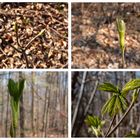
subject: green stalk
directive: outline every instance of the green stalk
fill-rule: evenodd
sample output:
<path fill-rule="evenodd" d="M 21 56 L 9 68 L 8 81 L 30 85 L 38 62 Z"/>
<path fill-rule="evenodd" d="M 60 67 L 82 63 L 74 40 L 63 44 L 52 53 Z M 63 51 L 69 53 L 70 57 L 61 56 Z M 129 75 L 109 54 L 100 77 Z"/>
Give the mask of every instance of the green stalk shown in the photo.
<path fill-rule="evenodd" d="M 126 67 L 124 66 L 125 64 L 125 57 L 124 56 L 125 48 L 124 48 L 121 53 L 122 53 L 122 68 Z"/>
<path fill-rule="evenodd" d="M 16 137 L 16 132 L 18 124 L 19 112 L 19 101 L 15 101 L 12 97 L 11 99 L 11 104 L 12 116 L 12 120 L 11 124 L 10 133 L 11 137 Z"/>

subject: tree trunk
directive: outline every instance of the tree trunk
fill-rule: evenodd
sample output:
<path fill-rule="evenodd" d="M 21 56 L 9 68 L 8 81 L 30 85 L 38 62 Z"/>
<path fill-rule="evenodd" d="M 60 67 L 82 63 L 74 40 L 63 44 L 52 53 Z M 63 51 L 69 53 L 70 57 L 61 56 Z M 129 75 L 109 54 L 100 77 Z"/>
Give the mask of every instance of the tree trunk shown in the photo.
<path fill-rule="evenodd" d="M 25 136 L 24 131 L 24 123 L 25 125 L 24 121 L 25 123 L 25 118 L 24 107 L 23 94 L 22 95 L 20 99 L 20 137 L 24 137 Z M 19 80 L 22 79 L 23 79 L 23 75 L 22 72 L 19 72 Z"/>
<path fill-rule="evenodd" d="M 32 136 L 36 135 L 35 134 L 35 130 L 34 119 L 35 121 L 34 116 L 34 92 L 35 94 L 34 87 L 34 83 L 35 85 L 34 80 L 35 73 L 33 72 L 31 73 L 32 79 L 31 89 L 32 95 L 31 108 L 31 124 L 32 132 Z"/>

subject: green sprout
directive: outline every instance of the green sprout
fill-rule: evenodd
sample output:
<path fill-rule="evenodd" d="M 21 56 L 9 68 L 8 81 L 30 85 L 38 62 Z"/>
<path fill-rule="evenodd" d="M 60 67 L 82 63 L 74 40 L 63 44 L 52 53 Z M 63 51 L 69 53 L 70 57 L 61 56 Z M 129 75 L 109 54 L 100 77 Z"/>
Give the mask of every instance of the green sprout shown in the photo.
<path fill-rule="evenodd" d="M 18 30 L 18 26 L 17 22 L 14 22 L 13 24 L 13 28 L 16 33 Z"/>
<path fill-rule="evenodd" d="M 125 46 L 125 29 L 126 31 L 125 22 L 121 19 L 117 18 L 116 21 L 117 28 L 119 35 L 119 40 L 120 46 L 122 57 L 122 64 L 124 68 L 125 60 L 124 56 Z"/>
<path fill-rule="evenodd" d="M 10 99 L 12 114 L 12 120 L 10 130 L 10 136 L 12 137 L 16 137 L 16 131 L 18 126 L 19 110 L 20 97 L 22 96 L 23 91 L 24 87 L 25 79 L 20 80 L 19 82 L 15 82 L 11 79 L 9 79 L 8 84 L 8 90 L 10 95 Z"/>
<path fill-rule="evenodd" d="M 105 121 L 103 121 L 97 116 L 92 116 L 88 115 L 85 120 L 85 122 L 89 127 L 89 131 L 91 132 L 97 137 L 103 136 L 103 131 L 102 133 L 101 129 L 105 123 Z"/>

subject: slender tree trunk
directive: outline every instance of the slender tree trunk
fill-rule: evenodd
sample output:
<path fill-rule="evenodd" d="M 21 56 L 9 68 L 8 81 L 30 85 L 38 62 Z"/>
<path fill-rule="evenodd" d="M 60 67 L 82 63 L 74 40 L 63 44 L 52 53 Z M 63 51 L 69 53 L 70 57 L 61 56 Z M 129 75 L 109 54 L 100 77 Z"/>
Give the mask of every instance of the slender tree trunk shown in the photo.
<path fill-rule="evenodd" d="M 2 99 L 1 102 L 1 126 L 3 126 L 4 126 L 4 120 L 3 122 L 4 118 L 3 115 L 4 117 L 4 95 L 3 90 L 3 86 L 2 84 L 1 91 L 2 92 L 1 99 Z M 1 136 L 3 136 L 3 130 L 4 132 L 3 128 L 4 127 L 1 127 Z M 3 85 L 3 82 L 2 83 Z"/>
<path fill-rule="evenodd" d="M 47 103 L 46 112 L 46 116 L 45 129 L 45 137 L 47 137 L 47 130 L 49 126 L 49 118 L 48 120 L 49 116 L 49 112 L 50 104 L 49 98 L 50 100 L 50 92 L 48 92 Z"/>
<path fill-rule="evenodd" d="M 32 132 L 32 136 L 36 135 L 35 134 L 35 130 L 34 119 L 35 121 L 34 116 L 34 92 L 35 94 L 34 87 L 34 83 L 35 85 L 34 80 L 35 73 L 33 71 L 31 75 L 32 76 L 32 80 L 31 89 L 32 95 L 31 108 L 31 122 Z"/>
<path fill-rule="evenodd" d="M 72 130 L 73 130 L 76 119 L 79 108 L 80 103 L 82 96 L 84 87 L 84 83 L 86 79 L 87 72 L 86 71 L 83 73 L 83 77 L 81 85 L 80 92 L 78 98 L 78 99 L 74 112 L 72 120 Z M 74 133 L 73 135 L 75 135 Z"/>
<path fill-rule="evenodd" d="M 9 93 L 7 96 L 7 106 L 6 104 L 7 108 L 6 106 L 6 112 L 5 125 L 5 137 L 9 136 L 7 134 L 8 131 L 9 133 L 8 126 L 8 118 L 9 114 L 8 116 L 9 112 L 8 114 L 9 106 Z"/>
<path fill-rule="evenodd" d="M 5 125 L 5 137 L 9 136 L 7 135 L 8 133 L 6 132 L 9 132 L 8 127 L 8 118 L 9 114 L 8 116 L 9 112 L 8 114 L 9 106 L 9 93 L 7 96 L 7 103 L 6 108 L 6 112 Z M 10 73 L 9 71 L 8 76 L 10 79 Z"/>
<path fill-rule="evenodd" d="M 25 136 L 24 131 L 25 115 L 24 112 L 24 107 L 23 94 L 22 95 L 20 99 L 20 137 L 24 137 Z M 22 72 L 19 72 L 19 79 L 23 79 L 23 77 Z"/>
<path fill-rule="evenodd" d="M 37 117 L 36 124 L 37 128 L 36 129 L 37 136 L 38 138 L 40 133 L 39 132 L 39 126 L 40 128 L 39 124 L 40 118 L 39 112 L 40 106 L 39 102 L 40 104 L 39 99 L 38 97 L 37 100 L 37 109 L 36 107 Z M 36 89 L 38 90 L 38 88 Z M 38 92 L 39 91 L 37 91 L 37 92 Z"/>
<path fill-rule="evenodd" d="M 45 132 L 45 118 L 46 120 L 45 116 L 46 118 L 46 112 L 47 108 L 46 110 L 47 106 L 47 96 L 48 92 L 47 94 L 47 89 L 46 87 L 45 98 L 44 109 L 43 113 L 42 126 L 42 131 Z M 47 78 L 46 77 L 46 79 L 47 79 Z"/>

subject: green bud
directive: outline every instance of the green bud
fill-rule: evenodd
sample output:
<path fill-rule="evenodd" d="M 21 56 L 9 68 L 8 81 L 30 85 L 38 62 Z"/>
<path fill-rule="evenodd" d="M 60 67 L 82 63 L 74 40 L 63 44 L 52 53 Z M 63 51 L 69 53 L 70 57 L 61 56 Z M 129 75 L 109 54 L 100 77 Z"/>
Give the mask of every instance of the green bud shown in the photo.
<path fill-rule="evenodd" d="M 18 28 L 18 26 L 17 22 L 12 23 L 14 24 L 13 27 L 15 32 L 17 32 Z"/>
<path fill-rule="evenodd" d="M 124 49 L 125 41 L 125 31 L 126 29 L 125 24 L 123 20 L 117 18 L 116 21 L 117 29 L 119 34 L 120 44 L 121 50 Z"/>
<path fill-rule="evenodd" d="M 38 35 L 40 36 L 44 34 L 45 30 L 46 29 L 42 29 L 39 33 Z"/>

